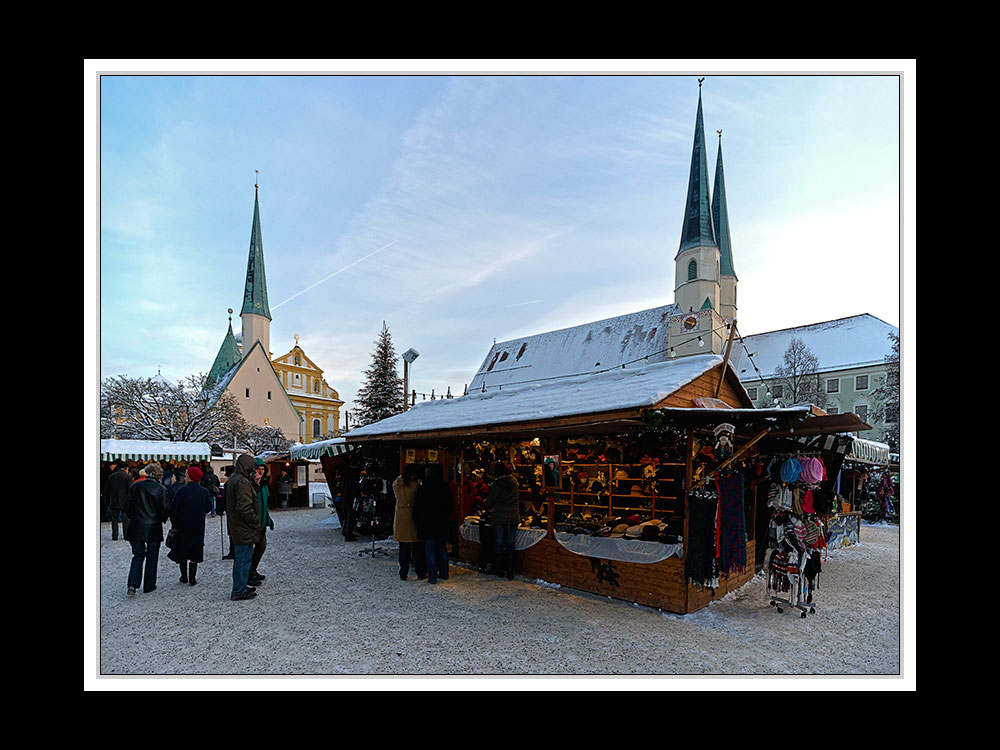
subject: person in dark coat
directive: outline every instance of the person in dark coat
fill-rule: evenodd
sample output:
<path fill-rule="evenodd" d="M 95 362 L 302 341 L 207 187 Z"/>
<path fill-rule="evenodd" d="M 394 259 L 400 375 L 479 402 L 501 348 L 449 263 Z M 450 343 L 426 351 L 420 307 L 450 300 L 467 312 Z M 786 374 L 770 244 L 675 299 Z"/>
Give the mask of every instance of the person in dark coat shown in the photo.
<path fill-rule="evenodd" d="M 413 517 L 419 537 L 424 540 L 427 577 L 428 583 L 435 584 L 438 578 L 446 581 L 449 577 L 449 564 L 446 546 L 449 519 L 453 510 L 453 493 L 444 480 L 441 464 L 429 464 L 425 470 L 425 476 L 416 492 L 413 508 Z"/>
<path fill-rule="evenodd" d="M 126 530 L 122 516 L 129 488 L 132 482 L 131 476 L 124 463 L 117 465 L 112 473 L 108 478 L 105 489 L 111 517 L 112 535 L 112 540 L 117 540 L 119 536 L 118 529 L 120 520 L 122 520 L 123 528 L 123 534 Z"/>
<path fill-rule="evenodd" d="M 197 466 L 190 466 L 187 470 L 188 481 L 178 486 L 171 503 L 170 519 L 173 528 L 177 530 L 177 539 L 167 556 L 180 566 L 180 582 L 196 585 L 197 564 L 203 561 L 205 529 L 205 517 L 212 507 L 211 498 L 207 489 L 201 486 L 202 472 Z"/>
<path fill-rule="evenodd" d="M 257 503 L 256 491 L 253 481 L 255 466 L 255 459 L 245 452 L 237 458 L 234 474 L 225 484 L 226 512 L 229 532 L 234 546 L 233 589 L 231 595 L 231 600 L 245 600 L 256 596 L 256 588 L 248 585 L 253 549 L 259 538 L 261 529 Z"/>
<path fill-rule="evenodd" d="M 260 528 L 259 540 L 254 544 L 248 580 L 248 584 L 255 587 L 262 583 L 266 577 L 258 571 L 258 565 L 267 547 L 267 528 L 273 530 L 274 524 L 269 512 L 269 502 L 270 492 L 266 476 L 267 468 L 266 463 L 261 459 L 255 459 L 255 466 L 253 478 Z"/>
<path fill-rule="evenodd" d="M 128 579 L 128 596 L 133 597 L 141 584 L 145 594 L 155 590 L 156 583 L 159 549 L 163 539 L 163 524 L 169 517 L 170 510 L 167 498 L 167 490 L 160 482 L 163 471 L 159 464 L 151 463 L 144 470 L 147 478 L 133 483 L 129 488 L 124 511 L 127 521 L 125 536 L 132 546 L 132 557 Z"/>
<path fill-rule="evenodd" d="M 485 500 L 485 507 L 492 512 L 492 521 L 495 533 L 494 551 L 495 563 L 494 573 L 501 576 L 505 573 L 508 579 L 514 579 L 514 566 L 515 534 L 520 523 L 519 486 L 506 464 L 499 462 L 493 467 L 496 478 Z"/>
<path fill-rule="evenodd" d="M 216 514 L 216 506 L 221 499 L 221 484 L 218 476 L 215 473 L 210 463 L 204 467 L 201 485 L 209 492 L 212 502 L 212 508 L 210 514 L 213 518 Z"/>

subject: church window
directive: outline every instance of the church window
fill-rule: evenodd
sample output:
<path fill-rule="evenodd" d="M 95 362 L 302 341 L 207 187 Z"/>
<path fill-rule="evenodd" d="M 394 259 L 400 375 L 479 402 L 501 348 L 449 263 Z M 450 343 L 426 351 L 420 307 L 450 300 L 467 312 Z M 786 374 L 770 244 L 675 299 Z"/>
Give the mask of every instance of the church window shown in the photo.
<path fill-rule="evenodd" d="M 313 437 L 320 437 L 322 433 L 321 432 L 321 421 L 318 419 L 314 419 L 312 423 L 313 429 Z"/>
<path fill-rule="evenodd" d="M 697 262 L 692 259 L 688 265 L 688 271 L 687 275 L 689 281 L 697 279 Z"/>
<path fill-rule="evenodd" d="M 250 397 L 250 390 L 251 389 L 247 388 L 245 390 L 245 397 L 248 398 Z"/>
<path fill-rule="evenodd" d="M 267 393 L 267 400 L 270 401 L 272 400 L 272 393 L 273 392 L 269 391 Z"/>

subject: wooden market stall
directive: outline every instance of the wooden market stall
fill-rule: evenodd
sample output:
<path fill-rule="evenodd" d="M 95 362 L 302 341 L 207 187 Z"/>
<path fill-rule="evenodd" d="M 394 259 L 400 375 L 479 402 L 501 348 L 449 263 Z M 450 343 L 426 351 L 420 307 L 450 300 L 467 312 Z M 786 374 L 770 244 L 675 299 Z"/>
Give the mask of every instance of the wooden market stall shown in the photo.
<path fill-rule="evenodd" d="M 409 411 L 347 433 L 348 445 L 383 445 L 397 452 L 400 472 L 407 462 L 436 459 L 453 478 L 462 522 L 457 558 L 474 565 L 480 558 L 478 501 L 482 498 L 480 474 L 489 474 L 496 459 L 513 467 L 520 485 L 524 524 L 517 532 L 515 569 L 521 576 L 680 613 L 690 613 L 749 581 L 755 572 L 757 503 L 755 489 L 744 482 L 744 468 L 761 441 L 773 432 L 805 424 L 823 416 L 808 406 L 786 409 L 756 410 L 732 369 L 717 355 L 702 355 L 581 376 L 564 377 L 417 405 Z M 716 513 L 722 540 L 716 540 Z"/>

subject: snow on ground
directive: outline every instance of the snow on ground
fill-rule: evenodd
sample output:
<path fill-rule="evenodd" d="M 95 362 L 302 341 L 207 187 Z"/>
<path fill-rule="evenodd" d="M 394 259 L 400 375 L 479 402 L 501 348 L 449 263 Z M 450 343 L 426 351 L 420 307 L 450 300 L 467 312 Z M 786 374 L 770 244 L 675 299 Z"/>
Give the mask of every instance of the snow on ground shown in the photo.
<path fill-rule="evenodd" d="M 110 523 L 101 525 L 97 679 L 125 675 L 246 675 L 399 676 L 403 675 L 610 676 L 885 676 L 901 678 L 900 535 L 897 525 L 863 525 L 860 545 L 831 551 L 819 579 L 815 614 L 803 619 L 792 609 L 780 614 L 769 603 L 762 575 L 696 613 L 682 616 L 526 578 L 509 581 L 454 564 L 450 579 L 433 585 L 414 579 L 399 581 L 394 542 L 376 542 L 388 555 L 360 555 L 371 550 L 371 541 L 345 542 L 330 508 L 278 511 L 260 569 L 267 577 L 254 600 L 230 602 L 232 562 L 221 560 L 220 520 L 208 519 L 205 554 L 195 587 L 179 583 L 177 568 L 161 551 L 157 591 L 126 598 L 126 578 L 131 554 L 128 542 L 110 540 Z"/>

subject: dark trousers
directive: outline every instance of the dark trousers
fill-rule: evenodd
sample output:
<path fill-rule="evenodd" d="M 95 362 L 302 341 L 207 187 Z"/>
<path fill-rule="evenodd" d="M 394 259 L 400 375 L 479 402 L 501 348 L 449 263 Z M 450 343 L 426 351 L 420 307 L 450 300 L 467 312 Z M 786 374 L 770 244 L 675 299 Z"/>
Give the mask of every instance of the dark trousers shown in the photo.
<path fill-rule="evenodd" d="M 130 541 L 133 556 L 131 561 L 127 584 L 136 588 L 142 585 L 143 591 L 147 593 L 156 588 L 157 571 L 160 542 Z"/>
<path fill-rule="evenodd" d="M 429 538 L 424 540 L 425 555 L 427 570 L 427 578 L 429 582 L 435 582 L 437 578 L 446 579 L 449 577 L 449 563 L 445 537 L 439 537 L 437 538 Z"/>
<path fill-rule="evenodd" d="M 119 537 L 119 522 L 121 519 L 122 525 L 122 530 L 124 535 L 124 525 L 125 527 L 124 517 L 121 509 L 110 508 L 110 516 L 112 532 L 112 540 L 117 540 Z"/>
<path fill-rule="evenodd" d="M 253 550 L 250 568 L 250 577 L 256 577 L 257 573 L 257 567 L 267 547 L 266 533 L 266 529 L 262 529 L 260 535 L 258 542 L 253 545 Z"/>
<path fill-rule="evenodd" d="M 424 578 L 427 572 L 425 551 L 423 541 L 416 542 L 399 542 L 399 573 L 401 578 L 406 578 L 409 573 L 411 561 L 418 578 Z"/>

